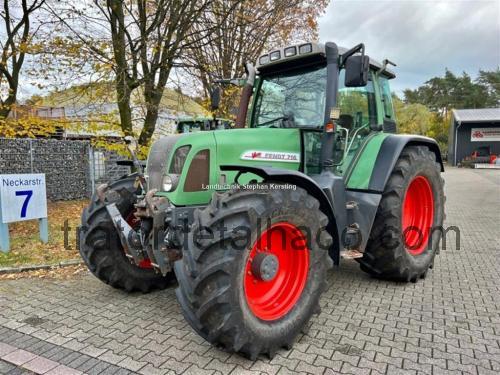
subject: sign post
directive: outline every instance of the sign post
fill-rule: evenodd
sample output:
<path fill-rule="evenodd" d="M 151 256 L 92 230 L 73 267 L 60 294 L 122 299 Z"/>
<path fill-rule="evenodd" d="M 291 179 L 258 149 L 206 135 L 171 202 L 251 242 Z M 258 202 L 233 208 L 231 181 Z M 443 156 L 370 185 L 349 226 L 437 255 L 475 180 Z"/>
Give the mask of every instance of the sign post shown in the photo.
<path fill-rule="evenodd" d="M 9 252 L 10 246 L 8 223 L 35 219 L 39 219 L 39 224 L 40 238 L 42 242 L 48 243 L 48 231 L 47 208 L 45 174 L 7 174 L 5 175 L 0 175 L 0 250 L 4 252 Z"/>

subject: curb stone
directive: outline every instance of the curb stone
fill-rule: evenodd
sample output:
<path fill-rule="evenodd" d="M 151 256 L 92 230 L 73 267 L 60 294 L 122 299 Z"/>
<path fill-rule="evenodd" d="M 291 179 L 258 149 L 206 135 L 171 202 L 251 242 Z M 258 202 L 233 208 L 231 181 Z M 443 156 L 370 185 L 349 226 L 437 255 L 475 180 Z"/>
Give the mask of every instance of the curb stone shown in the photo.
<path fill-rule="evenodd" d="M 0 268 L 0 274 L 5 274 L 18 273 L 30 271 L 50 269 L 60 268 L 77 265 L 84 264 L 83 260 L 79 259 L 68 260 L 62 261 L 58 263 L 53 264 L 31 265 L 22 266 L 16 267 L 8 267 Z"/>

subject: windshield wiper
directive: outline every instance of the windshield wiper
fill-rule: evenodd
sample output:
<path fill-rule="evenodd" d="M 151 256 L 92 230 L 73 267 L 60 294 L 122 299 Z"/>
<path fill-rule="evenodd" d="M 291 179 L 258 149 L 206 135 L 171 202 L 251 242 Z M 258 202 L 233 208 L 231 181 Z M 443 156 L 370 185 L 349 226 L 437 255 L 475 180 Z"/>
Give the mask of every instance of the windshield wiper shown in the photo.
<path fill-rule="evenodd" d="M 256 126 L 260 126 L 267 125 L 276 121 L 286 119 L 284 118 L 288 118 L 288 116 L 280 116 L 264 122 L 262 123 L 260 123 Z"/>
<path fill-rule="evenodd" d="M 261 126 L 265 125 L 281 120 L 287 121 L 293 124 L 294 122 L 294 118 L 293 114 L 285 114 L 283 115 L 275 118 L 258 124 L 257 126 Z M 280 127 L 283 127 L 284 123 L 280 124 Z M 288 127 L 290 127 L 289 125 Z"/>

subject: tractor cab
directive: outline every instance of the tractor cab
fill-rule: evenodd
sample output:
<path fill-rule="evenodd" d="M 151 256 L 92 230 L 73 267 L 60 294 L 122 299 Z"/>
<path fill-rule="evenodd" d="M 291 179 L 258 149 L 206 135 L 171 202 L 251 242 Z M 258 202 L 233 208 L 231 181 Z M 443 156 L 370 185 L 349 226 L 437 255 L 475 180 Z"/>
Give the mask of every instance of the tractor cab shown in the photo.
<path fill-rule="evenodd" d="M 248 126 L 252 128 L 299 128 L 302 134 L 304 149 L 304 171 L 308 174 L 316 174 L 321 172 L 321 147 L 325 126 L 329 124 L 328 132 L 334 133 L 335 140 L 331 152 L 331 158 L 327 161 L 338 175 L 344 174 L 359 149 L 367 138 L 383 130 L 387 132 L 395 132 L 396 126 L 389 81 L 396 76 L 387 67 L 389 60 L 381 64 L 364 56 L 364 46 L 360 45 L 350 50 L 338 48 L 336 54 L 337 62 L 328 62 L 326 45 L 308 43 L 282 48 L 260 56 L 256 67 L 257 75 L 254 86 L 253 101 L 250 111 Z M 328 64 L 335 65 L 334 69 L 328 68 Z"/>

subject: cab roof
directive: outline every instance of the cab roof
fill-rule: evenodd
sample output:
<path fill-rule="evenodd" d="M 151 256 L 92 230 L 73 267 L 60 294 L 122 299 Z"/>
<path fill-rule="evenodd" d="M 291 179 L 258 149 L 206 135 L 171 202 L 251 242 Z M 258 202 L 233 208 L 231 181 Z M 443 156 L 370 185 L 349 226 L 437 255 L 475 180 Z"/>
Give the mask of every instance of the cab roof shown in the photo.
<path fill-rule="evenodd" d="M 260 56 L 257 61 L 256 66 L 257 70 L 265 71 L 269 67 L 275 67 L 276 65 L 280 65 L 284 63 L 288 63 L 287 65 L 295 60 L 310 60 L 312 59 L 317 60 L 317 56 L 325 58 L 325 45 L 321 43 L 316 43 L 308 42 L 299 44 L 280 47 Z M 381 69 L 384 65 L 370 57 L 370 65 L 376 69 Z M 386 67 L 382 72 L 389 78 L 395 78 L 395 73 Z M 339 55 L 343 54 L 349 49 L 338 46 Z"/>

